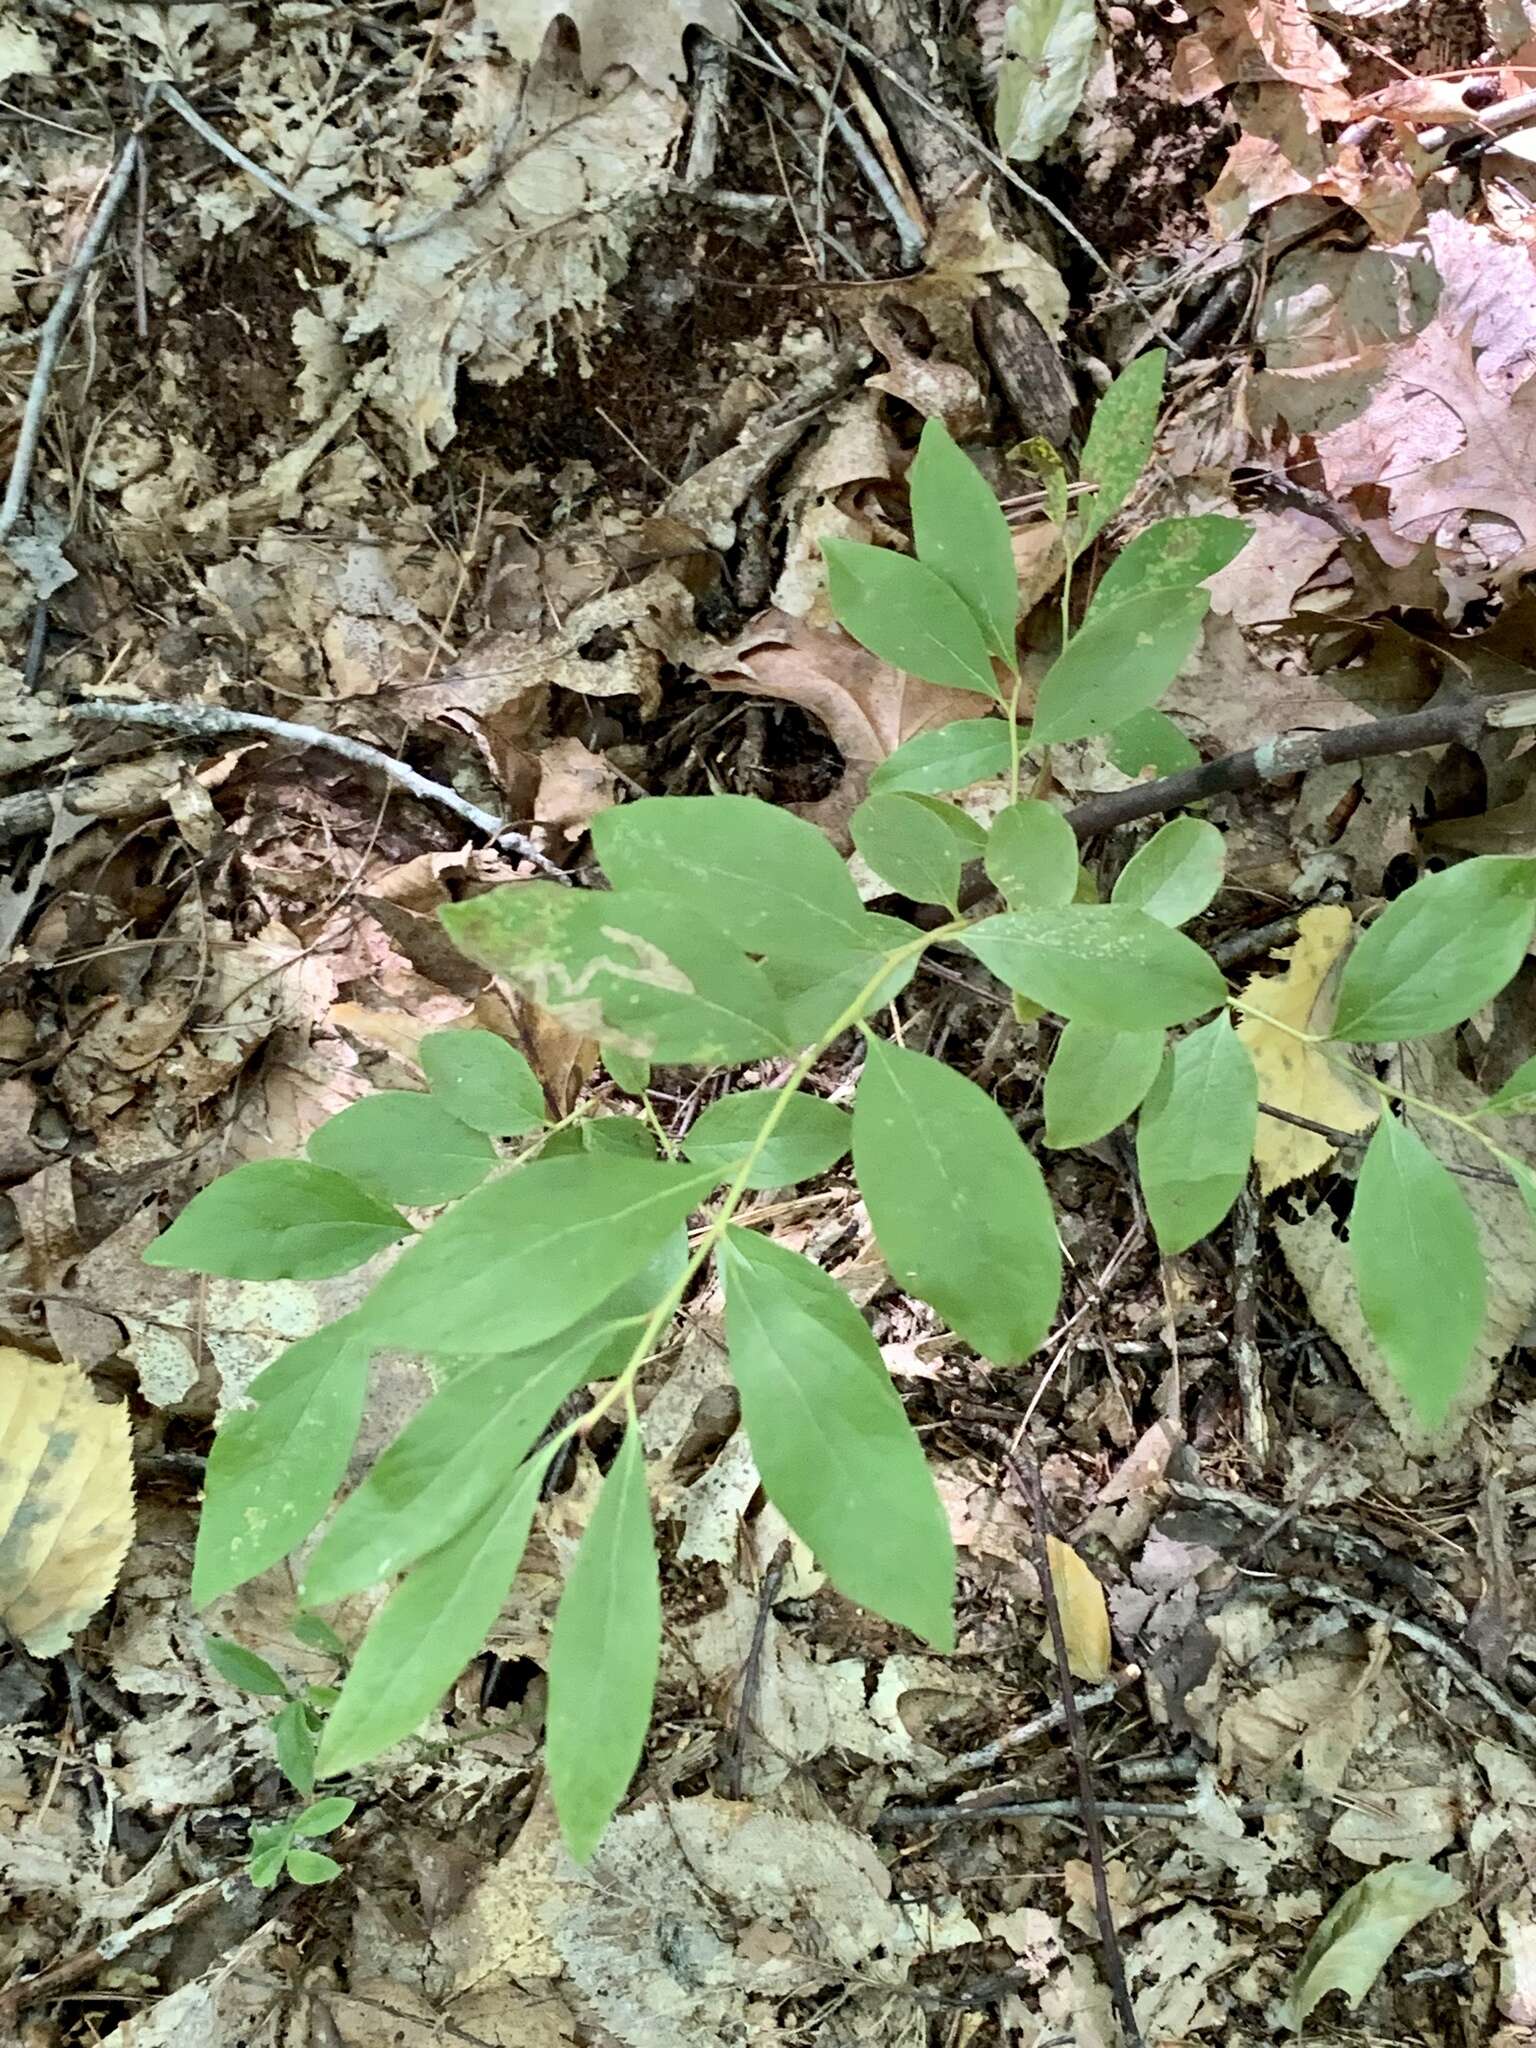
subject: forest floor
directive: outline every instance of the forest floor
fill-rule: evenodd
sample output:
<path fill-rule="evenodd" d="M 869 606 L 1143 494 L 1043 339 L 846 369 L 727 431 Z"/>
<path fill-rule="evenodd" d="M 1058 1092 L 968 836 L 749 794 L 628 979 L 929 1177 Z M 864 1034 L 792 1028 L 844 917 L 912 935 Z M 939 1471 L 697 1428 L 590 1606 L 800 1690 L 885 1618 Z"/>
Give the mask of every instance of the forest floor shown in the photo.
<path fill-rule="evenodd" d="M 1069 1255 L 1061 1322 L 1028 1367 L 993 1372 L 885 1274 L 848 1172 L 781 1203 L 776 1232 L 832 1270 L 867 1312 L 936 1472 L 962 1558 L 960 1654 L 940 1659 L 833 1594 L 763 1502 L 704 1293 L 643 1390 L 664 1568 L 665 1645 L 657 1715 L 633 1795 L 588 1873 L 562 1855 L 540 1765 L 549 1614 L 602 1469 L 597 1439 L 562 1472 L 490 1644 L 423 1735 L 358 1781 L 330 1884 L 254 1889 L 243 1876 L 252 1828 L 291 1811 L 266 1698 L 229 1682 L 209 1639 L 244 1644 L 298 1685 L 338 1675 L 283 1568 L 196 1613 L 188 1589 L 203 1466 L 217 1415 L 285 1345 L 335 1315 L 347 1283 L 189 1281 L 140 1257 L 192 1192 L 238 1161 L 296 1155 L 326 1116 L 378 1088 L 419 1085 L 422 1034 L 469 1019 L 522 1046 L 557 1106 L 609 1086 L 586 1045 L 455 954 L 435 910 L 531 866 L 462 813 L 509 821 L 560 868 L 590 870 L 589 821 L 634 794 L 739 791 L 797 808 L 840 844 L 872 770 L 902 741 L 978 707 L 880 665 L 831 622 L 819 541 L 906 538 L 905 475 L 924 419 L 942 417 L 1011 508 L 1035 673 L 1057 628 L 1058 580 L 1024 443 L 1077 447 L 1095 392 L 1144 348 L 1172 344 L 1155 462 L 1102 552 L 1170 513 L 1237 512 L 1255 528 L 1166 707 L 1203 756 L 1536 683 L 1536 103 L 1536 0 L 1137 0 L 1102 6 L 1082 101 L 1037 162 L 995 155 L 1002 0 L 748 0 L 447 0 L 42 0 L 0 10 L 0 455 L 21 490 L 0 561 L 0 1345 L 81 1365 L 131 1416 L 137 1523 L 115 1594 L 61 1659 L 0 1646 L 0 2041 L 138 2048 L 700 2048 L 766 2042 L 1109 2047 L 1118 2040 L 1096 1930 L 1089 1848 L 1008 1444 L 1027 1418 L 1056 1528 L 1106 1589 L 1112 1677 L 1083 1700 L 1123 1964 L 1146 2043 L 1268 2042 L 1322 1915 L 1368 1871 L 1432 1862 L 1460 1891 L 1308 2024 L 1338 2042 L 1536 2043 L 1536 1376 L 1521 1343 L 1536 1307 L 1536 1243 L 1512 1186 L 1471 1183 L 1492 1271 L 1489 1324 L 1468 1400 L 1433 1443 L 1400 1410 L 1344 1277 L 1341 1230 L 1359 1157 L 1307 1076 L 1261 1131 L 1265 1195 L 1185 1256 L 1158 1259 L 1124 1138 L 1041 1156 Z M 1271 977 L 1306 1017 L 1350 924 L 1449 853 L 1536 853 L 1536 751 L 1500 732 L 1482 741 L 1329 766 L 1206 806 L 1227 841 L 1227 883 L 1196 929 L 1230 975 Z M 1052 1036 L 982 976 L 922 970 L 901 1004 L 904 1035 L 984 1083 L 1032 1138 Z M 1536 1049 L 1531 965 L 1474 1024 L 1416 1049 L 1418 1084 L 1445 1104 L 1497 1085 Z M 428 1383 L 399 1359 L 374 1376 L 358 1458 L 384 1444 Z M 1091 743 L 1052 750 L 1050 793 L 1072 802 L 1134 780 Z M 761 1071 L 657 1076 L 655 1105 L 672 1130 Z M 26 400 L 61 294 L 74 298 L 26 467 Z M 1106 882 L 1147 834 L 1141 825 L 1084 849 Z M 208 706 L 307 727 L 309 739 L 209 725 Z M 372 1595 L 329 1614 L 343 1645 L 367 1626 Z M 98 714 L 145 700 L 170 709 L 153 729 Z"/>

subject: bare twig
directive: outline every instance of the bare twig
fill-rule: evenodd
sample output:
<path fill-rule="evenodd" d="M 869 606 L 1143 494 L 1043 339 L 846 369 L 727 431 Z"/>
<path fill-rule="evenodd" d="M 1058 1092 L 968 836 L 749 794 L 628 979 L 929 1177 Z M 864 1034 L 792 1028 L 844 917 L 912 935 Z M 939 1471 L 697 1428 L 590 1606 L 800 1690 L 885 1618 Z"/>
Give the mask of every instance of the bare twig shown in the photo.
<path fill-rule="evenodd" d="M 1342 1608 L 1378 1623 L 1438 1660 L 1463 1689 L 1483 1702 L 1536 1753 L 1536 1716 L 1519 1707 L 1503 1690 L 1481 1672 L 1460 1650 L 1422 1625 L 1365 1600 L 1321 1582 L 1304 1579 L 1287 1580 L 1289 1590 L 1320 1603 Z"/>
<path fill-rule="evenodd" d="M 1086 1808 L 1080 1797 L 1029 1801 L 1002 1801 L 988 1805 L 887 1806 L 877 1817 L 875 1827 L 916 1826 L 954 1822 L 989 1822 L 1001 1819 L 1031 1818 L 1085 1821 Z M 1181 1801 L 1130 1801 L 1110 1799 L 1094 1801 L 1094 1812 L 1109 1820 L 1182 1821 L 1198 1818 L 1200 1810 L 1194 1803 Z M 1252 1800 L 1239 1803 L 1237 1810 L 1243 1818 L 1258 1817 L 1280 1810 L 1292 1810 L 1303 1802 Z M 1128 2032 L 1128 2041 L 1141 2041 L 1141 2035 Z"/>
<path fill-rule="evenodd" d="M 870 188 L 891 221 L 897 235 L 903 265 L 910 270 L 921 269 L 927 237 L 920 223 L 915 219 L 878 156 L 854 126 L 817 76 L 813 58 L 798 37 L 786 36 L 790 57 L 798 72 L 798 82 L 845 143 Z"/>
<path fill-rule="evenodd" d="M 1005 1452 L 1008 1467 L 1030 1510 L 1033 1556 L 1053 1646 L 1065 1726 L 1077 1773 L 1079 1794 L 1073 1808 L 1083 1827 L 1093 1883 L 1094 1901 L 1106 1981 L 1127 2048 L 1145 2048 L 1129 1991 L 1108 1886 L 1106 1847 L 1093 1782 L 1092 1764 L 1075 1692 L 1068 1647 L 1052 1572 L 1047 1539 L 1049 1522 L 1038 1465 L 1027 1446 L 1019 1452 Z"/>
<path fill-rule="evenodd" d="M 1065 814 L 1078 837 L 1086 837 L 1226 793 L 1241 793 L 1306 772 L 1318 766 L 1410 752 L 1455 741 L 1470 745 L 1490 730 L 1512 730 L 1536 725 L 1536 690 L 1490 696 L 1330 731 L 1284 735 L 1168 777 L 1089 798 Z"/>
<path fill-rule="evenodd" d="M 1231 1354 L 1236 1368 L 1244 1445 L 1254 1466 L 1261 1473 L 1269 1463 L 1270 1433 L 1263 1383 L 1262 1361 L 1257 1340 L 1257 1266 L 1259 1219 L 1258 1202 L 1250 1181 L 1245 1184 L 1236 1204 L 1233 1255 L 1233 1336 Z"/>
<path fill-rule="evenodd" d="M 1007 1730 L 993 1742 L 950 1761 L 930 1782 L 944 1784 L 959 1776 L 990 1768 L 1008 1754 L 1061 1726 L 1066 1717 L 1066 1707 L 1059 1701 L 1029 1720 Z M 1141 1667 L 1131 1663 L 1106 1682 L 1075 1697 L 1080 1715 L 1110 1702 L 1141 1677 Z M 962 1804 L 980 1802 L 989 1798 L 995 1788 L 960 1795 Z"/>
<path fill-rule="evenodd" d="M 453 813 L 498 846 L 514 852 L 557 881 L 569 885 L 572 878 L 552 862 L 530 839 L 442 784 L 423 776 L 397 759 L 365 743 L 318 728 L 216 706 L 104 701 L 72 703 L 65 708 L 73 718 L 138 725 L 175 732 L 202 739 L 254 733 L 302 747 L 324 750 L 396 782 L 422 800 Z"/>
<path fill-rule="evenodd" d="M 233 1877 L 208 1879 L 157 1906 L 120 1931 L 105 1936 L 91 1948 L 66 1958 L 36 1975 L 0 1991 L 0 2021 L 10 2022 L 21 2009 L 54 1997 L 132 1949 L 147 1938 L 185 1924 L 212 1904 L 216 1897 L 245 1883 L 242 1875 Z"/>
<path fill-rule="evenodd" d="M 1258 1106 L 1259 1113 L 1279 1122 L 1311 1132 L 1328 1140 L 1340 1149 L 1362 1148 L 1369 1142 L 1369 1130 L 1348 1131 L 1340 1130 L 1279 1106 L 1261 1102 Z M 1448 1171 L 1455 1175 L 1487 1184 L 1512 1188 L 1518 1185 L 1513 1176 L 1502 1169 L 1447 1161 L 1442 1161 Z"/>
<path fill-rule="evenodd" d="M 734 1726 L 726 1759 L 725 1778 L 727 1797 L 739 1800 L 743 1793 L 746 1739 L 755 1714 L 769 1617 L 781 1589 L 790 1554 L 790 1546 L 787 1539 L 779 1545 L 767 1567 L 760 1587 L 752 1637 L 743 1667 Z"/>
<path fill-rule="evenodd" d="M 168 80 L 156 80 L 153 89 L 156 96 L 171 108 L 204 141 L 317 228 L 337 234 L 359 249 L 374 250 L 377 239 L 371 232 L 329 214 L 309 202 L 242 151 L 202 116 Z"/>
<path fill-rule="evenodd" d="M 4 499 L 0 503 L 0 540 L 9 534 L 18 521 L 25 503 L 55 365 L 78 300 L 134 172 L 142 148 L 138 134 L 131 135 L 122 148 L 74 263 L 64 276 L 59 292 L 40 332 L 37 359 L 19 429 Z"/>

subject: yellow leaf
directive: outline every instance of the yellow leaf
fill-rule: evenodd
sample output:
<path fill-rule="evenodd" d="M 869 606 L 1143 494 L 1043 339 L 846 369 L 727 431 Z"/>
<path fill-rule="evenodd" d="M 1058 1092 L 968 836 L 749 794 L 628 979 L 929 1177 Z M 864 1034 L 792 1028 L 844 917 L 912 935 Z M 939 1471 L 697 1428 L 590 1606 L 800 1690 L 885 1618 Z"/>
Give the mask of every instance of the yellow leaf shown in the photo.
<path fill-rule="evenodd" d="M 1251 978 L 1241 997 L 1265 1016 L 1245 1016 L 1237 1033 L 1252 1055 L 1259 1080 L 1259 1100 L 1339 1131 L 1361 1131 L 1377 1122 L 1380 1102 L 1352 1089 L 1343 1071 L 1317 1047 L 1305 1044 L 1276 1026 L 1314 1033 L 1326 1030 L 1332 1007 L 1331 991 L 1325 998 L 1325 987 L 1351 936 L 1352 918 L 1344 906 L 1320 906 L 1303 913 L 1284 976 Z M 1266 1193 L 1320 1169 L 1333 1157 L 1337 1147 L 1321 1135 L 1260 1115 L 1254 1151 L 1261 1187 Z"/>
<path fill-rule="evenodd" d="M 47 1363 L 12 1348 L 0 1348 L 0 1619 L 31 1655 L 48 1658 L 61 1652 L 112 1592 L 133 1534 L 134 1513 L 127 1407 L 101 1403 L 79 1367 Z"/>
<path fill-rule="evenodd" d="M 1094 1573 L 1070 1546 L 1049 1535 L 1047 1543 L 1051 1575 L 1066 1642 L 1070 1670 L 1077 1679 L 1094 1684 L 1103 1681 L 1109 1674 L 1111 1650 L 1110 1628 L 1104 1592 Z M 1054 1649 L 1048 1623 L 1040 1644 L 1040 1655 L 1054 1662 Z"/>

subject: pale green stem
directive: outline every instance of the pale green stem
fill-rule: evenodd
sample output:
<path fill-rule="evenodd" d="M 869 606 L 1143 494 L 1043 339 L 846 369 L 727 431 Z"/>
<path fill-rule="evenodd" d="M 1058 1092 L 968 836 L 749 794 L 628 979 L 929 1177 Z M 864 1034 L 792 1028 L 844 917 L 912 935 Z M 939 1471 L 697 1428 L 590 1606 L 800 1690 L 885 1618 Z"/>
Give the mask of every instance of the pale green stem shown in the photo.
<path fill-rule="evenodd" d="M 675 1160 L 678 1155 L 678 1146 L 665 1129 L 657 1115 L 648 1093 L 643 1092 L 639 1098 L 644 1120 L 651 1129 L 661 1148 L 669 1160 Z"/>
<path fill-rule="evenodd" d="M 893 968 L 935 942 L 965 929 L 963 921 L 955 922 L 882 956 L 880 967 L 827 1032 L 802 1054 L 785 1082 L 731 1184 L 680 1275 L 651 1312 L 623 1369 L 582 1415 L 569 1422 L 544 1448 L 550 1451 L 584 1430 L 621 1400 L 632 1402 L 633 1383 L 664 1331 L 669 1327 L 691 1284 L 707 1262 L 734 1217 L 753 1170 L 793 1098 L 830 1045 L 861 1020 L 866 1005 Z"/>

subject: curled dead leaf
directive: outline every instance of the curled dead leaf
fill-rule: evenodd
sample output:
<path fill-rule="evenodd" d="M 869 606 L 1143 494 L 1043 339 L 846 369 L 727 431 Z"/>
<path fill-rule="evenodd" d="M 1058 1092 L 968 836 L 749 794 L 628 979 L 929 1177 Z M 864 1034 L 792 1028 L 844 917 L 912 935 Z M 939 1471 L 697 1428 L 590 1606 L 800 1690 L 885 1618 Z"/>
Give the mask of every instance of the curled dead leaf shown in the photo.
<path fill-rule="evenodd" d="M 1074 1677 L 1087 1683 L 1099 1683 L 1109 1675 L 1111 1652 L 1110 1626 L 1104 1590 L 1093 1572 L 1072 1547 L 1052 1536 L 1047 1538 L 1050 1569 L 1067 1648 L 1069 1667 Z M 1042 1656 L 1054 1660 L 1052 1637 L 1048 1624 L 1039 1644 Z"/>
<path fill-rule="evenodd" d="M 1317 1031 L 1324 1025 L 1318 1011 L 1331 1003 L 1324 990 L 1351 937 L 1352 917 L 1344 906 L 1318 906 L 1300 916 L 1296 943 L 1288 951 L 1289 966 L 1282 976 L 1253 976 L 1241 996 L 1255 1010 L 1239 1023 L 1238 1034 L 1252 1056 L 1258 1074 L 1260 1101 L 1336 1130 L 1363 1131 L 1379 1118 L 1380 1102 L 1361 1088 L 1357 1093 L 1342 1070 L 1317 1046 L 1305 1043 L 1292 1034 Z M 1318 1170 L 1333 1157 L 1338 1147 L 1319 1133 L 1260 1116 L 1254 1151 L 1262 1190 L 1267 1193 Z"/>
<path fill-rule="evenodd" d="M 86 1376 L 74 1365 L 55 1365 L 11 1348 L 0 1348 L 0 1620 L 34 1657 L 57 1656 L 112 1592 L 133 1534 L 134 1512 L 127 1409 L 99 1402 Z"/>

